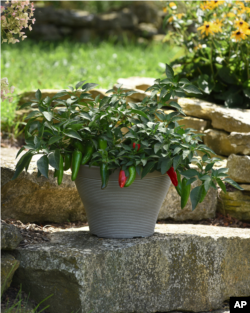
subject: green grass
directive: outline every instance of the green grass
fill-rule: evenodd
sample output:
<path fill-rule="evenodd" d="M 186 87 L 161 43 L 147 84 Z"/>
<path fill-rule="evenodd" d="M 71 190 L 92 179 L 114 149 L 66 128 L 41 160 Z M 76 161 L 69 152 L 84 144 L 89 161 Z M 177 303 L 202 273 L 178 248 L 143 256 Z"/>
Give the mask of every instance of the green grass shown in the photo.
<path fill-rule="evenodd" d="M 110 89 L 119 78 L 124 78 L 132 76 L 163 77 L 164 69 L 164 64 L 183 54 L 183 50 L 177 47 L 171 47 L 163 43 L 149 45 L 129 44 L 114 44 L 111 42 L 104 42 L 97 44 L 85 44 L 69 42 L 53 43 L 41 42 L 37 43 L 26 40 L 22 42 L 14 45 L 2 44 L 1 71 L 1 77 L 8 77 L 10 86 L 15 86 L 15 96 L 25 91 L 41 89 L 65 89 L 69 85 L 73 85 L 77 82 L 83 80 L 98 83 L 100 88 Z M 6 120 L 13 121 L 14 113 L 17 101 L 14 97 L 14 102 L 3 101 L 1 108 L 2 120 Z"/>

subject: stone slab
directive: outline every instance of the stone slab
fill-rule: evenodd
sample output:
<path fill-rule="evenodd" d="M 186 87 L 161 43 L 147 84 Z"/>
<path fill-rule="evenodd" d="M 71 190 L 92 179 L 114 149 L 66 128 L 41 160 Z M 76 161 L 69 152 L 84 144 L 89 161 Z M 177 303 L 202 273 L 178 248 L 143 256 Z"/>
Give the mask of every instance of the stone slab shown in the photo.
<path fill-rule="evenodd" d="M 20 266 L 15 276 L 14 284 L 22 282 L 24 291 L 31 293 L 31 297 L 38 302 L 53 293 L 53 298 L 47 300 L 53 313 L 66 313 L 78 310 L 82 313 L 90 312 L 95 313 L 147 313 L 151 312 L 188 311 L 198 312 L 221 309 L 223 302 L 233 296 L 250 296 L 250 229 L 234 229 L 218 227 L 199 225 L 163 225 L 157 224 L 154 235 L 148 238 L 122 239 L 103 239 L 90 235 L 87 227 L 76 230 L 71 229 L 51 234 L 51 241 L 45 244 L 27 245 L 23 248 L 19 248 L 11 253 L 20 261 Z"/>
<path fill-rule="evenodd" d="M 250 132 L 250 110 L 244 109 L 246 110 L 240 109 L 231 109 L 201 100 L 193 98 L 179 98 L 178 102 L 182 108 L 185 114 L 196 117 L 211 120 L 213 128 L 220 129 L 224 130 L 228 132 Z"/>
<path fill-rule="evenodd" d="M 16 248 L 23 239 L 23 238 L 18 228 L 13 225 L 7 224 L 5 222 L 1 221 L 1 249 L 4 250 L 12 250 Z"/>
<path fill-rule="evenodd" d="M 37 179 L 37 170 L 36 161 L 40 158 L 39 154 L 32 159 L 28 172 L 22 172 L 16 180 L 12 181 L 16 162 L 15 157 L 18 149 L 2 149 L 1 177 L 2 195 L 1 199 L 2 207 L 2 219 L 11 218 L 19 220 L 25 223 L 32 222 L 37 222 L 41 223 L 48 222 L 53 222 L 60 223 L 68 221 L 72 222 L 79 221 L 87 222 L 85 209 L 80 198 L 74 182 L 71 181 L 71 170 L 65 171 L 62 183 L 59 187 L 53 171 L 49 166 L 49 180 L 42 176 Z M 217 192 L 212 188 L 203 202 L 197 206 L 196 210 L 192 211 L 190 199 L 185 209 L 181 210 L 180 198 L 172 184 L 159 212 L 158 219 L 165 219 L 170 217 L 176 220 L 181 220 L 192 219 L 197 220 L 214 217 L 215 215 L 217 199 Z"/>
<path fill-rule="evenodd" d="M 228 169 L 229 167 L 228 174 L 230 178 L 239 183 L 250 183 L 250 156 L 243 156 L 232 154 L 231 154 L 228 159 L 227 164 Z"/>
<path fill-rule="evenodd" d="M 223 155 L 228 156 L 231 154 L 233 154 L 250 155 L 250 133 L 244 133 L 234 132 L 230 133 L 230 134 L 226 132 L 221 130 L 212 129 L 208 129 L 204 131 L 205 136 L 204 137 L 204 143 L 216 153 L 220 155 Z"/>

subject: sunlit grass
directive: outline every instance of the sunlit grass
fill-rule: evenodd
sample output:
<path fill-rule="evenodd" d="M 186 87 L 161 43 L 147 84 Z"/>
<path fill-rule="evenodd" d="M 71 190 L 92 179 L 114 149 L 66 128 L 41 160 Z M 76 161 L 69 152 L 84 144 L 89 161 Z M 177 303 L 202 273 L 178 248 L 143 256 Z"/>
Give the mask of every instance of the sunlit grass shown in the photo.
<path fill-rule="evenodd" d="M 1 77 L 8 77 L 10 86 L 15 86 L 15 95 L 19 94 L 25 91 L 40 89 L 64 89 L 69 85 L 73 85 L 77 82 L 83 80 L 98 83 L 100 88 L 110 89 L 119 78 L 126 78 L 131 76 L 162 77 L 164 72 L 164 64 L 182 55 L 183 51 L 177 47 L 171 47 L 166 44 L 153 44 L 148 46 L 142 45 L 128 44 L 124 45 L 120 44 L 115 45 L 110 42 L 104 42 L 97 44 L 85 44 L 68 42 L 56 43 L 48 43 L 44 42 L 36 43 L 26 40 L 25 41 L 14 45 L 2 44 L 1 69 Z M 1 108 L 2 119 L 13 116 L 16 105 L 14 100 L 12 104 L 4 101 Z"/>

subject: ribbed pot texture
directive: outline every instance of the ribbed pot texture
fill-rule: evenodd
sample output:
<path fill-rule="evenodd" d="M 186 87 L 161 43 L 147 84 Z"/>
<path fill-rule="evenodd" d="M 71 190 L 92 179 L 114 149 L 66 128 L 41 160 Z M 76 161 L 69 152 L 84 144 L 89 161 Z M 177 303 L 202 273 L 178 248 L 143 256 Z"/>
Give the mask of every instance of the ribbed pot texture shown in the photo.
<path fill-rule="evenodd" d="M 108 186 L 103 190 L 101 190 L 101 179 L 99 167 L 92 167 L 86 166 L 81 166 L 75 183 L 85 208 L 91 234 L 106 238 L 124 238 L 147 237 L 153 234 L 158 214 L 162 204 L 170 186 L 170 180 L 168 175 L 162 175 L 157 171 L 147 174 L 142 180 L 138 174 L 132 186 L 121 188 L 118 183 L 119 170 L 116 170 L 109 178 Z"/>

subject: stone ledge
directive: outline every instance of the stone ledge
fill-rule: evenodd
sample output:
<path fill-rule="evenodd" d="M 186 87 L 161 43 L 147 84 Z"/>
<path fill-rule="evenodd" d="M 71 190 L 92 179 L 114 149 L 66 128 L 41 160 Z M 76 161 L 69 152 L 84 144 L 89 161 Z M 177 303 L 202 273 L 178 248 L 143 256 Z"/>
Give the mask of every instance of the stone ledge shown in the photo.
<path fill-rule="evenodd" d="M 104 239 L 89 235 L 87 227 L 76 230 L 71 229 L 51 234 L 51 242 L 19 248 L 12 253 L 20 262 L 20 266 L 15 276 L 15 284 L 22 282 L 24 290 L 31 293 L 31 297 L 39 301 L 53 293 L 55 295 L 47 301 L 53 313 L 66 313 L 78 310 L 83 313 L 91 312 L 96 313 L 136 313 L 180 311 L 188 311 L 199 312 L 220 309 L 223 302 L 231 296 L 250 296 L 250 230 L 233 229 L 200 225 L 156 225 L 155 233 L 152 237 L 137 239 Z"/>

